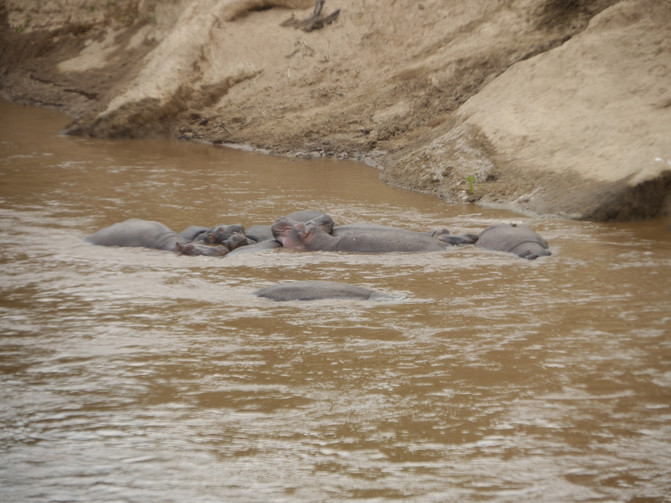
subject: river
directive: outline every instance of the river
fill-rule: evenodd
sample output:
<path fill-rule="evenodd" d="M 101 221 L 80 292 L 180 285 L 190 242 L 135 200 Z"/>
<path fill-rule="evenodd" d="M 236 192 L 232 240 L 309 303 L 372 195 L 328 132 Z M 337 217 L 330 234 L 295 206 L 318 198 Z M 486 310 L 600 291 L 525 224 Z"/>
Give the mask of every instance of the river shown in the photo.
<path fill-rule="evenodd" d="M 347 161 L 286 159 L 219 147 L 161 140 L 110 141 L 58 135 L 69 119 L 56 111 L 1 102 L 0 107 L 0 447 L 0 500 L 6 502 L 408 502 L 671 501 L 671 218 L 614 224 L 531 217 L 501 210 L 449 205 L 439 199 L 383 185 L 373 168 Z M 102 227 L 132 217 L 161 221 L 178 232 L 189 225 L 270 223 L 280 216 L 306 207 L 326 210 L 339 224 L 365 222 L 423 229 L 447 227 L 454 232 L 476 232 L 496 222 L 525 222 L 548 240 L 554 255 L 531 261 L 466 245 L 440 253 L 365 255 L 280 249 L 228 257 L 190 257 L 154 250 L 90 246 L 82 238 Z M 391 301 L 325 301 L 277 303 L 251 295 L 254 290 L 281 280 L 341 280 L 393 294 Z"/>

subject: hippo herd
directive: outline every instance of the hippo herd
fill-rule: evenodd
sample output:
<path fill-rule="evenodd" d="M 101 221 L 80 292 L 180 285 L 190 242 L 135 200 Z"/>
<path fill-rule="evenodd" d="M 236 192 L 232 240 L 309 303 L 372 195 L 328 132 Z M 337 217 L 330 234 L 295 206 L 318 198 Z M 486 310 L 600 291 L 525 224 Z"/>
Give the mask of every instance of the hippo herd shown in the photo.
<path fill-rule="evenodd" d="M 526 226 L 513 224 L 498 224 L 490 226 L 478 234 L 455 235 L 444 229 L 425 232 L 395 227 L 367 224 L 336 225 L 329 215 L 317 210 L 301 210 L 280 218 L 271 225 L 254 225 L 247 229 L 239 224 L 210 227 L 191 226 L 178 234 L 160 222 L 132 218 L 99 230 L 85 238 L 89 243 L 105 246 L 138 247 L 172 251 L 184 255 L 219 256 L 258 252 L 281 247 L 313 251 L 331 251 L 359 253 L 418 252 L 438 252 L 454 246 L 473 245 L 487 249 L 512 253 L 528 260 L 551 255 L 548 244 L 542 237 Z M 259 290 L 256 295 L 276 300 L 308 300 L 330 298 L 374 299 L 381 296 L 371 290 L 343 283 L 320 281 L 304 281 L 279 284 Z"/>

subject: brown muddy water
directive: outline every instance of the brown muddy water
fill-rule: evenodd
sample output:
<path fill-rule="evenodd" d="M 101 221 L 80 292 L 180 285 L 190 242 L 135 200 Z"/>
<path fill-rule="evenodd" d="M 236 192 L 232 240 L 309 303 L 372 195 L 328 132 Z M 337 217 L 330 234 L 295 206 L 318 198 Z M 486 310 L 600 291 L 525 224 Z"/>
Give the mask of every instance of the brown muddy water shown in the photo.
<path fill-rule="evenodd" d="M 612 225 L 539 218 L 470 206 L 450 206 L 437 199 L 384 186 L 372 168 L 349 162 L 292 160 L 203 145 L 164 141 L 106 141 L 59 136 L 68 119 L 55 111 L 0 104 L 0 325 L 1 413 L 0 501 L 9 502 L 288 502 L 365 501 L 628 502 L 671 501 L 671 219 Z M 478 231 L 495 222 L 525 222 L 548 239 L 555 255 L 532 262 L 468 246 L 442 253 L 366 255 L 275 250 L 262 254 L 219 258 L 179 256 L 154 250 L 95 247 L 81 240 L 88 233 L 131 216 L 160 221 L 178 231 L 192 224 L 269 223 L 279 216 L 304 207 L 324 209 L 339 223 L 368 222 L 426 229 L 446 226 L 455 232 Z M 341 280 L 391 293 L 397 298 L 386 302 L 330 301 L 276 303 L 252 296 L 254 290 L 280 280 Z"/>

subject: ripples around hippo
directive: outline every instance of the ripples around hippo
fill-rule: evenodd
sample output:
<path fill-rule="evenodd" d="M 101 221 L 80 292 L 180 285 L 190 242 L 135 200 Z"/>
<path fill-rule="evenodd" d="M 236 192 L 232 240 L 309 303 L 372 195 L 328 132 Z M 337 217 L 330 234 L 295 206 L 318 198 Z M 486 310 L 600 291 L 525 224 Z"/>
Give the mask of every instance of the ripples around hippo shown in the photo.
<path fill-rule="evenodd" d="M 212 227 L 190 226 L 178 234 L 159 222 L 132 218 L 102 229 L 85 238 L 93 244 L 106 246 L 141 247 L 172 251 L 185 255 L 224 256 L 236 250 L 240 253 L 260 252 L 280 247 L 312 251 L 333 251 L 357 253 L 440 252 L 451 246 L 474 244 L 487 249 L 509 252 L 530 260 L 551 254 L 547 242 L 528 227 L 511 224 L 501 224 L 490 226 L 478 235 L 468 234 L 457 236 L 444 229 L 422 232 L 401 228 L 365 223 L 337 226 L 331 216 L 316 210 L 301 210 L 280 218 L 272 225 L 254 225 L 252 233 L 246 233 L 242 224 L 222 225 Z M 384 294 L 341 282 L 310 281 L 273 286 L 257 291 L 257 295 L 275 300 L 312 300 L 332 298 L 376 299 L 385 298 Z"/>

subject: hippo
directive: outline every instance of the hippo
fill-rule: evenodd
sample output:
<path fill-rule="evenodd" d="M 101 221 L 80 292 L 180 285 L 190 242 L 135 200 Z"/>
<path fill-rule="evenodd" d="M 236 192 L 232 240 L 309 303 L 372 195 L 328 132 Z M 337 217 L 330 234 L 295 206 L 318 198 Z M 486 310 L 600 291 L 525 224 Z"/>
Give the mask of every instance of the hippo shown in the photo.
<path fill-rule="evenodd" d="M 382 230 L 370 227 L 359 230 L 352 229 L 338 236 L 334 236 L 328 233 L 320 223 L 319 219 L 309 221 L 305 223 L 297 222 L 284 218 L 273 224 L 273 233 L 277 240 L 281 242 L 284 247 L 309 250 L 353 252 L 366 253 L 443 251 L 447 248 L 446 244 L 425 234 L 403 229 L 393 230 Z"/>
<path fill-rule="evenodd" d="M 181 241 L 179 237 L 176 233 L 160 222 L 132 218 L 106 227 L 86 237 L 85 240 L 96 245 L 107 246 L 134 247 L 142 247 L 163 250 L 176 251 L 176 244 Z"/>
<path fill-rule="evenodd" d="M 343 299 L 370 300 L 384 300 L 392 298 L 382 293 L 366 288 L 341 282 L 325 281 L 292 281 L 290 282 L 283 282 L 255 291 L 254 295 L 270 299 L 276 301 L 284 301 L 299 300 L 303 301 L 338 298 Z"/>
<path fill-rule="evenodd" d="M 475 245 L 482 248 L 513 253 L 522 258 L 533 260 L 541 256 L 547 256 L 551 255 L 548 244 L 543 238 L 528 227 L 524 225 L 510 224 L 497 224 L 489 227 L 481 232 Z"/>
<path fill-rule="evenodd" d="M 236 232 L 231 235 L 219 245 L 208 245 L 195 242 L 185 243 L 187 244 L 177 243 L 176 248 L 177 253 L 183 255 L 225 256 L 234 250 L 248 245 L 246 237 L 242 234 Z"/>
<path fill-rule="evenodd" d="M 335 224 L 330 216 L 319 210 L 300 210 L 280 218 L 298 222 L 305 222 L 309 220 L 319 219 L 327 232 L 331 232 Z M 271 225 L 252 225 L 245 233 L 249 240 L 259 242 L 275 239 Z"/>
<path fill-rule="evenodd" d="M 278 219 L 270 228 L 275 239 L 285 247 L 290 248 L 302 248 L 292 236 L 292 232 L 299 226 L 304 226 L 308 222 L 312 225 L 322 230 L 325 234 L 330 235 L 334 227 L 334 223 L 331 217 L 325 213 L 305 222 L 295 220 L 289 216 Z"/>

